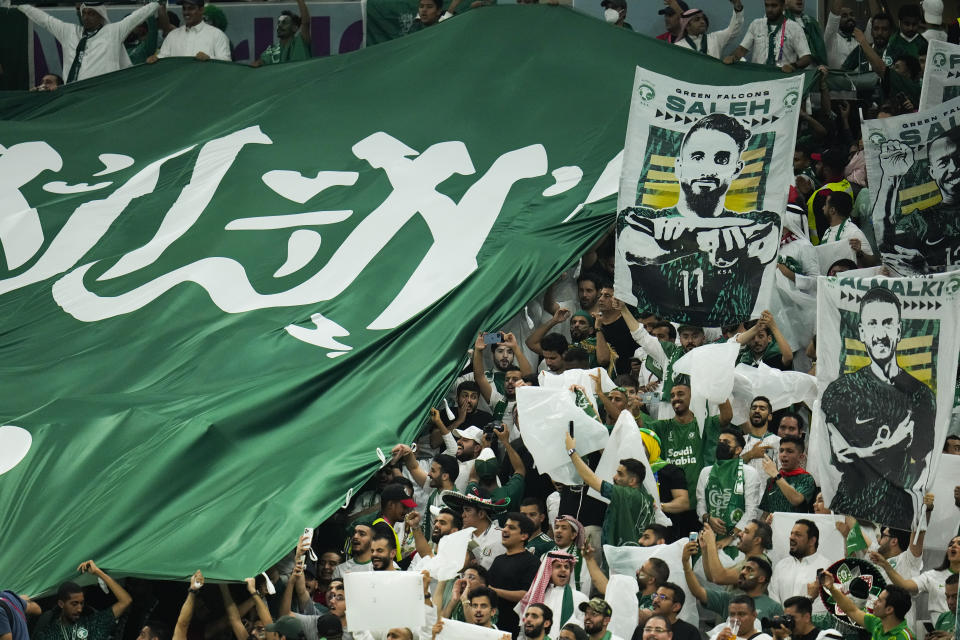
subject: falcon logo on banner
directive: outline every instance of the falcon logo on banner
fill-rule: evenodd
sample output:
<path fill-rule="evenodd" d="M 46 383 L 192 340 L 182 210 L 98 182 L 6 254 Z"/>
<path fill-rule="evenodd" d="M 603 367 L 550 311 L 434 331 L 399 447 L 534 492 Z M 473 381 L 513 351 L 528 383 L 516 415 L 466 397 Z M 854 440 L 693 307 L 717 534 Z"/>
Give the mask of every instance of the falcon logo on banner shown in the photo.
<path fill-rule="evenodd" d="M 929 44 L 922 82 L 919 110 L 924 111 L 931 107 L 935 107 L 956 97 L 960 96 L 960 46 L 939 40 L 932 40 Z"/>
<path fill-rule="evenodd" d="M 955 267 L 960 263 L 960 129 L 957 124 L 960 113 L 960 98 L 956 98 L 926 111 L 864 122 L 863 134 L 868 180 L 873 192 L 873 223 L 884 263 L 891 269 L 904 276 L 927 274 Z"/>
<path fill-rule="evenodd" d="M 953 401 L 958 352 L 958 294 L 960 274 L 942 274 L 925 279 L 841 278 L 822 279 L 818 291 L 818 399 L 814 412 L 810 458 L 831 511 L 911 531 L 922 509 L 922 500 L 939 451 L 947 432 Z"/>
<path fill-rule="evenodd" d="M 781 219 L 786 203 L 803 78 L 792 77 L 731 87 L 689 84 L 638 67 L 629 119 L 618 205 L 615 287 L 617 297 L 645 312 L 675 321 L 703 326 L 736 324 L 766 308 L 772 287 L 781 232 Z"/>

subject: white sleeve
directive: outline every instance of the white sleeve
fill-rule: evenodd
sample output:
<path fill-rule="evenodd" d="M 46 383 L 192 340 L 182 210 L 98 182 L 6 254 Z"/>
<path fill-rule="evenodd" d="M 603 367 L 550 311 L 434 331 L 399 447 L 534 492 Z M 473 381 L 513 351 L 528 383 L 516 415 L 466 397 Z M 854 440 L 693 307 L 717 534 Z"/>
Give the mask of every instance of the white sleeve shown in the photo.
<path fill-rule="evenodd" d="M 839 26 L 840 16 L 836 15 L 830 10 L 824 30 L 824 40 L 827 45 L 830 46 L 831 42 L 839 36 Z"/>
<path fill-rule="evenodd" d="M 659 339 L 646 331 L 645 327 L 641 324 L 638 328 L 630 333 L 635 342 L 651 357 L 660 365 L 663 370 L 664 376 L 666 373 L 665 369 L 668 363 L 668 359 Z"/>
<path fill-rule="evenodd" d="M 176 29 L 165 36 L 159 50 L 156 54 L 158 58 L 163 58 L 170 57 L 173 44 L 178 36 L 179 29 Z"/>
<path fill-rule="evenodd" d="M 457 444 L 455 439 L 451 432 L 448 431 L 442 438 L 445 447 L 444 454 L 451 455 L 455 456 L 457 451 Z"/>
<path fill-rule="evenodd" d="M 745 485 L 744 489 L 745 507 L 743 516 L 735 526 L 739 530 L 743 531 L 748 523 L 759 516 L 759 505 L 763 492 L 763 483 L 759 473 L 752 467 L 748 465 L 744 465 L 744 477 Z"/>
<path fill-rule="evenodd" d="M 757 24 L 757 21 L 753 21 L 748 27 L 746 33 L 739 46 L 743 47 L 747 52 L 751 51 L 753 47 L 754 33 L 754 25 Z"/>
<path fill-rule="evenodd" d="M 232 59 L 228 36 L 218 29 L 218 35 L 214 47 L 214 51 L 210 52 L 210 57 L 214 59 L 230 62 Z"/>
<path fill-rule="evenodd" d="M 798 59 L 811 54 L 808 45 L 805 31 L 801 26 L 789 19 L 786 23 L 789 29 L 791 25 L 795 28 L 791 29 L 796 32 L 795 39 L 793 46 Z"/>
<path fill-rule="evenodd" d="M 141 23 L 148 19 L 151 14 L 156 14 L 158 3 L 153 1 L 141 7 L 121 20 L 120 22 L 116 23 L 121 40 L 124 40 L 129 33 Z"/>
<path fill-rule="evenodd" d="M 707 513 L 705 497 L 705 489 L 709 476 L 710 471 L 712 467 L 707 467 L 702 469 L 698 477 L 696 490 L 697 508 L 697 515 L 702 521 L 703 515 Z"/>
<path fill-rule="evenodd" d="M 77 27 L 69 24 L 52 16 L 45 12 L 30 5 L 19 5 L 17 8 L 29 18 L 33 22 L 47 30 L 58 40 L 62 40 L 64 36 L 76 31 Z"/>
<path fill-rule="evenodd" d="M 730 41 L 734 40 L 740 33 L 743 27 L 744 22 L 743 11 L 738 12 L 733 10 L 730 22 L 726 29 L 720 30 L 708 35 L 716 38 L 719 42 L 719 49 L 722 51 Z"/>

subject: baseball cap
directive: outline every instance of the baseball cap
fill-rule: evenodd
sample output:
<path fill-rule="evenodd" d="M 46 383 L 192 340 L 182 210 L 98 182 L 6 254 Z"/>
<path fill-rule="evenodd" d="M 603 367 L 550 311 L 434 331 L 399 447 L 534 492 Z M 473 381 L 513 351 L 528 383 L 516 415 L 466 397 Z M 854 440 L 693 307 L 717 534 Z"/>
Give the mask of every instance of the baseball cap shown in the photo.
<path fill-rule="evenodd" d="M 406 492 L 403 486 L 399 484 L 388 484 L 383 490 L 381 494 L 381 502 L 396 501 L 400 501 L 406 508 L 416 508 L 417 504 Z"/>
<path fill-rule="evenodd" d="M 942 22 L 944 7 L 942 0 L 924 0 L 921 4 L 923 10 L 925 22 L 932 25 L 940 25 Z"/>
<path fill-rule="evenodd" d="M 295 638 L 302 633 L 302 627 L 299 621 L 292 616 L 282 616 L 274 622 L 264 627 L 265 631 L 274 632 L 280 635 L 291 639 Z"/>
<path fill-rule="evenodd" d="M 674 15 L 675 11 L 672 7 L 666 7 L 658 11 L 658 15 Z M 689 8 L 688 4 L 683 0 L 677 0 L 677 3 L 684 12 L 688 10 Z"/>
<path fill-rule="evenodd" d="M 579 605 L 579 611 L 586 611 L 588 608 L 593 611 L 601 614 L 605 616 L 612 616 L 612 609 L 608 603 L 604 599 L 598 598 L 592 598 L 592 599 Z"/>
<path fill-rule="evenodd" d="M 455 437 L 469 439 L 481 444 L 483 443 L 483 431 L 476 426 L 470 426 L 464 429 L 454 429 L 453 433 Z"/>
<path fill-rule="evenodd" d="M 320 616 L 317 620 L 317 632 L 318 638 L 336 638 L 343 635 L 342 625 L 338 617 L 334 614 L 328 612 Z"/>
<path fill-rule="evenodd" d="M 616 9 L 627 8 L 626 0 L 601 0 L 601 7 L 606 8 L 612 8 Z"/>

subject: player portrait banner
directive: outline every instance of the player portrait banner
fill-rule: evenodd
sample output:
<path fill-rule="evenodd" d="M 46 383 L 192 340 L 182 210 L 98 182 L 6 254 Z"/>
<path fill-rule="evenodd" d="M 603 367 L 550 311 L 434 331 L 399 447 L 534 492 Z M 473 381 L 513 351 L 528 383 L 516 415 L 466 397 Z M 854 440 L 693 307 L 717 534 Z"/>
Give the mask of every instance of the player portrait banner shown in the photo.
<path fill-rule="evenodd" d="M 960 126 L 960 96 L 921 112 L 863 122 L 863 134 L 868 180 L 871 186 L 872 220 L 884 264 L 897 275 L 912 276 L 948 270 L 960 265 Z"/>
<path fill-rule="evenodd" d="M 919 108 L 921 112 L 960 96 L 960 45 L 938 40 L 930 40 L 928 48 L 926 62 L 922 81 Z"/>
<path fill-rule="evenodd" d="M 818 287 L 817 368 L 818 398 L 814 410 L 810 463 L 820 481 L 826 502 L 834 513 L 850 515 L 904 530 L 912 530 L 922 507 L 922 501 L 948 429 L 954 394 L 960 338 L 957 314 L 960 303 L 960 274 L 949 273 L 920 278 L 822 278 Z"/>
<path fill-rule="evenodd" d="M 791 166 L 802 88 L 802 76 L 729 86 L 714 86 L 685 82 L 637 67 L 633 90 L 618 202 L 615 284 L 616 296 L 641 310 L 675 322 L 706 326 L 737 324 L 767 308 L 774 282 L 781 227 L 792 172 Z"/>

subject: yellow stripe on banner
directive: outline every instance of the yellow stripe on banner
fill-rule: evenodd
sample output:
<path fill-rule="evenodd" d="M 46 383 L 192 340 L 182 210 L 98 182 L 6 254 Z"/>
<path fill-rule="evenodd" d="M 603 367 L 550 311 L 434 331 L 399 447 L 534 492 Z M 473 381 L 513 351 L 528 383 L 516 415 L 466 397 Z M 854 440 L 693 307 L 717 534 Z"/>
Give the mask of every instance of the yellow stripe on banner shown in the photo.
<path fill-rule="evenodd" d="M 863 367 L 869 365 L 871 361 L 868 356 L 861 356 L 851 355 L 847 354 L 845 365 L 848 370 L 855 370 Z"/>
<path fill-rule="evenodd" d="M 860 340 L 853 338 L 845 338 L 845 351 L 850 352 L 852 351 L 866 353 L 866 349 L 864 344 Z"/>
<path fill-rule="evenodd" d="M 679 182 L 664 183 L 666 182 L 645 182 L 643 185 L 643 191 L 650 193 L 656 193 L 661 192 L 674 194 L 674 193 L 678 194 L 680 190 Z"/>
<path fill-rule="evenodd" d="M 670 156 L 657 155 L 655 154 L 651 156 L 650 163 L 652 165 L 670 168 L 673 168 L 675 163 L 675 157 Z"/>
<path fill-rule="evenodd" d="M 741 175 L 762 174 L 764 170 L 764 166 L 762 162 L 755 162 L 757 163 L 746 164 L 741 172 Z"/>
<path fill-rule="evenodd" d="M 920 353 L 908 355 L 898 355 L 897 360 L 898 364 L 903 368 L 911 369 L 930 364 L 932 363 L 932 353 L 928 351 Z"/>
<path fill-rule="evenodd" d="M 642 206 L 658 209 L 668 208 L 676 205 L 679 199 L 678 194 L 645 193 L 642 198 L 641 201 Z"/>
<path fill-rule="evenodd" d="M 724 204 L 725 208 L 733 211 L 742 212 L 755 210 L 757 205 L 757 196 L 756 192 L 746 192 L 741 194 L 728 194 L 725 199 Z"/>
<path fill-rule="evenodd" d="M 931 181 L 902 190 L 899 193 L 899 199 L 901 202 L 932 193 L 939 193 L 939 190 L 935 182 Z"/>
<path fill-rule="evenodd" d="M 914 370 L 910 372 L 910 375 L 919 380 L 930 387 L 932 379 L 932 369 L 920 369 L 918 370 Z"/>
<path fill-rule="evenodd" d="M 742 177 L 735 180 L 731 184 L 730 189 L 732 190 L 752 188 L 758 187 L 763 176 L 744 178 Z"/>
<path fill-rule="evenodd" d="M 919 210 L 923 210 L 933 206 L 942 201 L 942 198 L 938 190 L 934 195 L 923 200 L 917 201 L 907 205 L 901 205 L 901 211 L 905 214 Z"/>
<path fill-rule="evenodd" d="M 933 341 L 933 335 L 924 335 L 922 336 L 918 336 L 902 339 L 898 345 L 898 351 L 904 351 L 927 347 L 927 348 L 932 347 Z"/>
<path fill-rule="evenodd" d="M 659 180 L 671 182 L 678 182 L 673 171 L 663 171 L 650 169 L 646 176 L 647 180 Z"/>
<path fill-rule="evenodd" d="M 745 162 L 756 160 L 762 158 L 766 155 L 766 147 L 762 147 L 757 149 L 745 151 L 741 156 L 741 160 Z"/>

